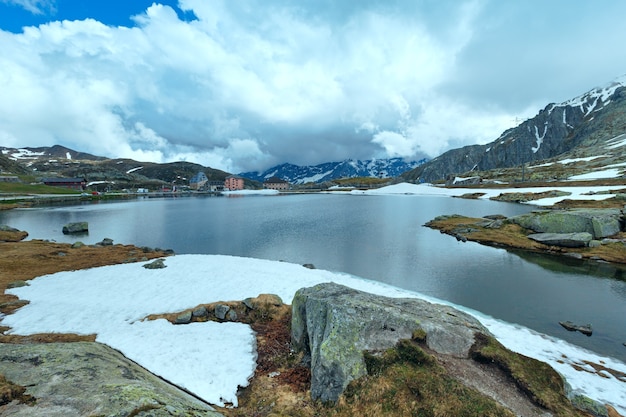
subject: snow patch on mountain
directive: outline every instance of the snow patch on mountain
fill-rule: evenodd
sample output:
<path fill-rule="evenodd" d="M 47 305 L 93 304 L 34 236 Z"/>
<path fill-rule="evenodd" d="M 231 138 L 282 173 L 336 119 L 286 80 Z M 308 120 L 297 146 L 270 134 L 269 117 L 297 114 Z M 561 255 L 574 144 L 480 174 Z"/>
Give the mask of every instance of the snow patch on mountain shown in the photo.
<path fill-rule="evenodd" d="M 140 167 L 133 168 L 126 171 L 126 174 L 129 174 L 136 171 L 143 169 L 143 166 L 138 166 Z"/>
<path fill-rule="evenodd" d="M 565 106 L 577 107 L 587 116 L 593 111 L 601 110 L 605 106 L 610 103 L 609 99 L 615 92 L 618 88 L 626 86 L 626 73 L 603 88 L 598 87 L 582 95 L 564 102 L 553 107 L 567 107 Z M 563 118 L 565 124 L 565 114 Z"/>
<path fill-rule="evenodd" d="M 546 121 L 544 124 L 544 129 L 542 134 L 540 136 L 538 129 L 536 125 L 534 127 L 535 131 L 536 143 L 536 147 L 532 147 L 531 150 L 532 148 L 533 153 L 535 153 L 539 150 L 547 132 L 548 127 L 548 123 Z"/>
<path fill-rule="evenodd" d="M 626 134 L 621 134 L 607 141 L 607 145 L 604 149 L 613 149 L 621 147 L 626 145 Z"/>
<path fill-rule="evenodd" d="M 22 148 L 17 149 L 5 148 L 2 151 L 2 153 L 12 160 L 16 161 L 23 160 L 37 159 L 40 157 L 45 155 L 45 152 L 34 152 L 30 150 Z"/>
<path fill-rule="evenodd" d="M 287 163 L 273 167 L 263 172 L 248 172 L 240 173 L 239 175 L 246 178 L 262 182 L 271 177 L 275 176 L 283 179 L 293 184 L 318 183 L 341 178 L 366 177 L 391 178 L 395 177 L 420 165 L 426 161 L 426 158 L 419 161 L 406 161 L 401 158 L 391 158 L 389 159 L 355 160 L 350 159 L 338 162 L 333 162 L 325 163 L 313 166 L 300 166 Z"/>
<path fill-rule="evenodd" d="M 584 174 L 575 175 L 568 178 L 570 180 L 589 180 L 604 179 L 617 178 L 622 175 L 622 170 L 616 168 L 607 169 L 603 170 L 589 172 Z"/>

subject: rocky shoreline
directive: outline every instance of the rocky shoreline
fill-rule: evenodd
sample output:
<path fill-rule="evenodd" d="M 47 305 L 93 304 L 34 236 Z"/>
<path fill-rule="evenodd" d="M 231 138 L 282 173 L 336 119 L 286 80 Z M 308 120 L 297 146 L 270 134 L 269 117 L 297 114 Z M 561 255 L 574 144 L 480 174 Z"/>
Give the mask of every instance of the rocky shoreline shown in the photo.
<path fill-rule="evenodd" d="M 424 225 L 452 236 L 461 241 L 474 241 L 482 244 L 510 249 L 516 249 L 567 256 L 580 259 L 626 264 L 626 239 L 624 211 L 619 209 L 572 208 L 574 209 L 548 209 L 536 210 L 530 213 L 508 218 L 497 214 L 479 218 L 473 218 L 460 215 L 451 215 L 439 216 Z"/>
<path fill-rule="evenodd" d="M 183 390 L 156 377 L 112 349 L 94 342 L 94 335 L 41 334 L 26 337 L 1 334 L 0 340 L 0 409 L 0 415 L 56 416 L 79 415 L 154 416 L 186 415 L 193 416 L 247 416 L 251 415 L 340 416 L 373 414 L 398 415 L 437 408 L 448 415 L 472 415 L 579 416 L 598 415 L 619 416 L 615 410 L 582 397 L 575 397 L 578 408 L 573 407 L 560 377 L 544 364 L 507 351 L 492 338 L 487 331 L 460 312 L 447 307 L 425 304 L 418 308 L 412 305 L 418 300 L 392 300 L 333 285 L 303 289 L 290 306 L 271 294 L 252 299 L 200 305 L 188 310 L 161 316 L 179 325 L 202 321 L 236 321 L 249 324 L 257 334 L 257 370 L 249 386 L 239 393 L 239 408 L 218 408 L 204 403 Z M 98 246 L 74 245 L 43 241 L 22 241 L 25 232 L 7 230 L 0 243 L 0 289 L 0 312 L 7 314 L 26 303 L 4 293 L 5 289 L 45 274 L 119 263 L 155 260 L 144 265 L 159 268 L 159 259 L 172 254 L 165 251 L 114 244 L 105 238 Z M 412 315 L 393 313 L 401 307 L 389 303 L 410 303 Z M 333 317 L 336 322 L 323 322 L 332 317 L 322 313 L 340 308 L 346 311 Z M 323 328 L 344 329 L 342 334 L 324 335 Z M 533 387 L 535 378 L 545 379 L 549 375 L 550 384 Z M 364 333 L 353 333 L 365 325 L 369 330 Z M 374 311 L 380 317 L 370 320 Z M 481 403 L 480 411 L 472 408 Z"/>

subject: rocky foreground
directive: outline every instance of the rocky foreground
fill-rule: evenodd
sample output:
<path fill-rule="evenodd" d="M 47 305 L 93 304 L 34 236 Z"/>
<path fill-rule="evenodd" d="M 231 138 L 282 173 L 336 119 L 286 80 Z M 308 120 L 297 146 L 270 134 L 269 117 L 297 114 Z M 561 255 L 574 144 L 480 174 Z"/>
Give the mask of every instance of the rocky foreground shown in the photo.
<path fill-rule="evenodd" d="M 500 345 L 478 321 L 460 311 L 414 299 L 392 299 L 365 293 L 334 284 L 322 284 L 299 290 L 290 306 L 271 294 L 251 299 L 199 305 L 187 311 L 174 312 L 164 317 L 180 326 L 197 321 L 237 321 L 250 324 L 257 334 L 258 367 L 249 387 L 240 391 L 238 408 L 215 408 L 156 377 L 112 349 L 94 342 L 94 336 L 60 335 L 0 336 L 0 416 L 212 416 L 259 416 L 282 415 L 297 416 L 412 415 L 479 416 L 618 416 L 615 410 L 580 396 L 568 398 L 565 385 L 560 376 L 544 363 L 510 352 Z M 53 242 L 25 241 L 19 231 L 6 231 L 0 243 L 0 288 L 5 289 L 44 274 L 111 264 L 163 258 L 167 252 L 113 244 L 74 247 Z M 0 311 L 7 315 L 26 302 L 4 294 L 0 299 Z"/>

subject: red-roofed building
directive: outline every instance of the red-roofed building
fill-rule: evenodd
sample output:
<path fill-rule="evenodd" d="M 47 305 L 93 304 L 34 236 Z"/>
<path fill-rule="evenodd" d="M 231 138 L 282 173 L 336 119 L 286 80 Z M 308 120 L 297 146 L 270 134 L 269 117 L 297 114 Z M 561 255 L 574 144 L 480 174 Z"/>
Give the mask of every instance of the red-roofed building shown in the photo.
<path fill-rule="evenodd" d="M 50 186 L 63 187 L 78 190 L 83 190 L 86 188 L 87 182 L 85 178 L 45 178 L 41 181 L 46 185 Z"/>

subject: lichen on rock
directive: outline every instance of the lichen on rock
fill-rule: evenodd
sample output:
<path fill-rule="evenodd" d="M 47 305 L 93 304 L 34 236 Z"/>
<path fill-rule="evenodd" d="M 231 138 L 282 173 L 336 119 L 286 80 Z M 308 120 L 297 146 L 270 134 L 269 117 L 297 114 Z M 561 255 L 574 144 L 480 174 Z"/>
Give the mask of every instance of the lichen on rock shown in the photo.
<path fill-rule="evenodd" d="M 310 359 L 311 371 L 311 397 L 324 401 L 337 401 L 349 382 L 366 374 L 364 351 L 375 352 L 393 347 L 400 339 L 411 339 L 416 332 L 423 334 L 428 347 L 439 353 L 461 357 L 467 357 L 474 340 L 475 333 L 489 334 L 488 330 L 473 317 L 447 306 L 429 303 L 423 300 L 406 298 L 399 299 L 370 294 L 333 283 L 326 283 L 298 290 L 292 303 L 292 345 L 295 350 L 302 352 Z"/>

